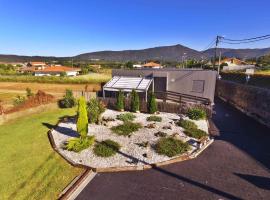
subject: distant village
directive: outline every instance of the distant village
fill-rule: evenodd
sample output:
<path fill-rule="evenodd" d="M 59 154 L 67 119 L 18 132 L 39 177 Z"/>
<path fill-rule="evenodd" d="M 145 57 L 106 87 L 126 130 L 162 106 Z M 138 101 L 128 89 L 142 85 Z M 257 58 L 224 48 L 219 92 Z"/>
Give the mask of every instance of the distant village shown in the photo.
<path fill-rule="evenodd" d="M 82 69 L 79 67 L 64 66 L 60 64 L 48 64 L 45 62 L 29 62 L 25 63 L 21 62 L 0 62 L 0 64 L 5 65 L 11 65 L 16 68 L 17 73 L 27 74 L 31 74 L 34 76 L 76 76 L 82 74 Z M 221 70 L 226 71 L 243 70 L 250 69 L 254 69 L 255 67 L 254 63 L 247 62 L 236 58 L 225 58 L 218 61 L 214 64 L 217 66 L 220 66 Z M 145 68 L 154 69 L 161 69 L 167 67 L 171 67 L 169 66 L 164 66 L 158 62 L 156 62 L 151 61 L 143 64 L 136 63 L 132 63 L 131 67 L 128 68 L 139 69 Z M 94 64 L 96 65 L 91 65 L 94 67 L 100 69 L 102 65 Z M 209 66 L 213 65 L 212 64 L 211 61 L 205 64 Z M 180 68 L 185 68 L 185 67 L 184 63 L 183 66 L 178 67 Z M 124 68 L 124 66 L 121 67 Z"/>

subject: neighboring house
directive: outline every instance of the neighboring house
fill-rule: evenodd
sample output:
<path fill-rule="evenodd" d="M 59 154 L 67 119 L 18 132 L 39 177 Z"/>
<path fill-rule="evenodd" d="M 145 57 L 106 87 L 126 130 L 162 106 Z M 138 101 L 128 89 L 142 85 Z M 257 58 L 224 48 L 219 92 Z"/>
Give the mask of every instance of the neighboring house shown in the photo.
<path fill-rule="evenodd" d="M 133 68 L 142 68 L 143 66 L 139 64 L 135 64 L 134 63 Z"/>
<path fill-rule="evenodd" d="M 160 64 L 153 62 L 149 62 L 143 65 L 144 68 L 149 68 L 156 69 L 163 68 Z"/>
<path fill-rule="evenodd" d="M 29 66 L 35 67 L 42 66 L 46 66 L 46 63 L 44 62 L 29 62 L 28 65 Z"/>
<path fill-rule="evenodd" d="M 253 65 L 251 65 L 246 62 L 236 58 L 226 58 L 220 61 L 221 65 L 223 65 L 223 69 L 221 70 L 225 71 L 242 70 L 255 68 L 255 66 Z"/>
<path fill-rule="evenodd" d="M 65 73 L 66 76 L 77 76 L 79 72 L 82 70 L 78 68 L 74 68 L 63 66 L 50 66 L 52 67 L 47 67 L 43 69 L 34 70 L 34 75 L 37 76 L 59 76 L 63 73 Z"/>
<path fill-rule="evenodd" d="M 147 93 L 147 89 L 162 93 L 168 91 L 184 94 L 191 95 L 197 97 L 201 97 L 209 99 L 212 104 L 214 103 L 214 98 L 217 73 L 216 71 L 197 69 L 179 69 L 175 68 L 153 69 L 141 68 L 143 69 L 124 70 L 126 69 L 114 69 L 112 72 L 112 80 L 106 84 L 102 89 L 110 96 L 110 92 L 122 90 L 125 91 L 125 90 L 129 91 L 132 89 L 138 90 L 138 92 L 143 92 Z M 131 87 L 134 82 L 135 87 Z M 128 78 L 134 78 L 132 79 L 126 79 Z M 152 85 L 148 85 L 149 82 Z M 140 80 L 137 78 L 141 78 Z M 150 78 L 150 82 L 148 81 Z"/>
<path fill-rule="evenodd" d="M 220 61 L 222 62 L 219 63 L 224 64 L 225 63 L 229 66 L 236 66 L 243 65 L 247 65 L 247 63 L 246 62 L 236 58 L 226 58 Z"/>

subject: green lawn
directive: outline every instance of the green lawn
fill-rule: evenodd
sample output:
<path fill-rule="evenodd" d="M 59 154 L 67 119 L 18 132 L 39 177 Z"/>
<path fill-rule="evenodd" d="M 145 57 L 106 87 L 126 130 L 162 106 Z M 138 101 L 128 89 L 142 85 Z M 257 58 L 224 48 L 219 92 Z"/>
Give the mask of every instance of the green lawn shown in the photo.
<path fill-rule="evenodd" d="M 56 199 L 58 195 L 62 190 L 74 177 L 82 172 L 82 170 L 71 166 L 56 153 L 52 149 L 48 140 L 47 135 L 48 128 L 41 123 L 55 124 L 60 116 L 75 114 L 75 111 L 70 109 L 61 110 L 57 109 L 25 117 L 17 120 L 0 126 L 0 142 L 1 146 L 0 153 L 0 199 Z"/>

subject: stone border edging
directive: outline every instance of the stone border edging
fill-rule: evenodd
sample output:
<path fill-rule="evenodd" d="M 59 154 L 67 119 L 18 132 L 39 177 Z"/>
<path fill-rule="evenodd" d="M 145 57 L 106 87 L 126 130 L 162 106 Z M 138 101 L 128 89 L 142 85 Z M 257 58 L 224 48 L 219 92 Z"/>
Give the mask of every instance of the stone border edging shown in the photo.
<path fill-rule="evenodd" d="M 76 163 L 62 155 L 58 150 L 54 142 L 54 140 L 50 130 L 48 133 L 48 137 L 51 144 L 54 150 L 63 158 L 70 164 L 75 167 L 83 168 L 86 169 L 91 170 L 95 172 L 112 172 L 131 171 L 135 171 L 144 170 L 152 168 L 166 165 L 187 160 L 193 159 L 195 158 L 205 150 L 209 145 L 213 143 L 214 140 L 213 139 L 209 139 L 205 145 L 204 145 L 199 149 L 194 151 L 189 155 L 181 155 L 177 157 L 170 160 L 165 161 L 157 163 L 151 164 L 147 164 L 139 166 L 133 166 L 119 167 L 99 168 L 90 167 L 85 165 Z"/>
<path fill-rule="evenodd" d="M 91 170 L 87 169 L 84 173 L 74 178 L 64 189 L 60 194 L 58 198 L 60 200 L 74 200 L 86 186 L 95 176 L 97 174 Z"/>

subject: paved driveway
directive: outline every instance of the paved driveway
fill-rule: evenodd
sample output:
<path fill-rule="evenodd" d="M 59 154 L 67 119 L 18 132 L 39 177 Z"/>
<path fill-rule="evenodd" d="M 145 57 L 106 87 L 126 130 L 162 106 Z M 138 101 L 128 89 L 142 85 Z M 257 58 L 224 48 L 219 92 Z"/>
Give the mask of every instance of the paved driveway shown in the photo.
<path fill-rule="evenodd" d="M 165 167 L 136 172 L 106 173 L 97 174 L 95 178 L 91 181 L 78 197 L 77 200 L 89 199 L 98 200 L 142 200 L 155 199 L 153 200 L 166 199 L 170 200 L 179 199 L 248 199 L 253 200 L 266 199 L 270 200 L 270 130 L 244 115 L 233 108 L 218 100 L 215 107 L 216 114 L 213 117 L 212 131 L 216 134 L 215 142 L 196 159 L 175 164 L 170 165 Z"/>

